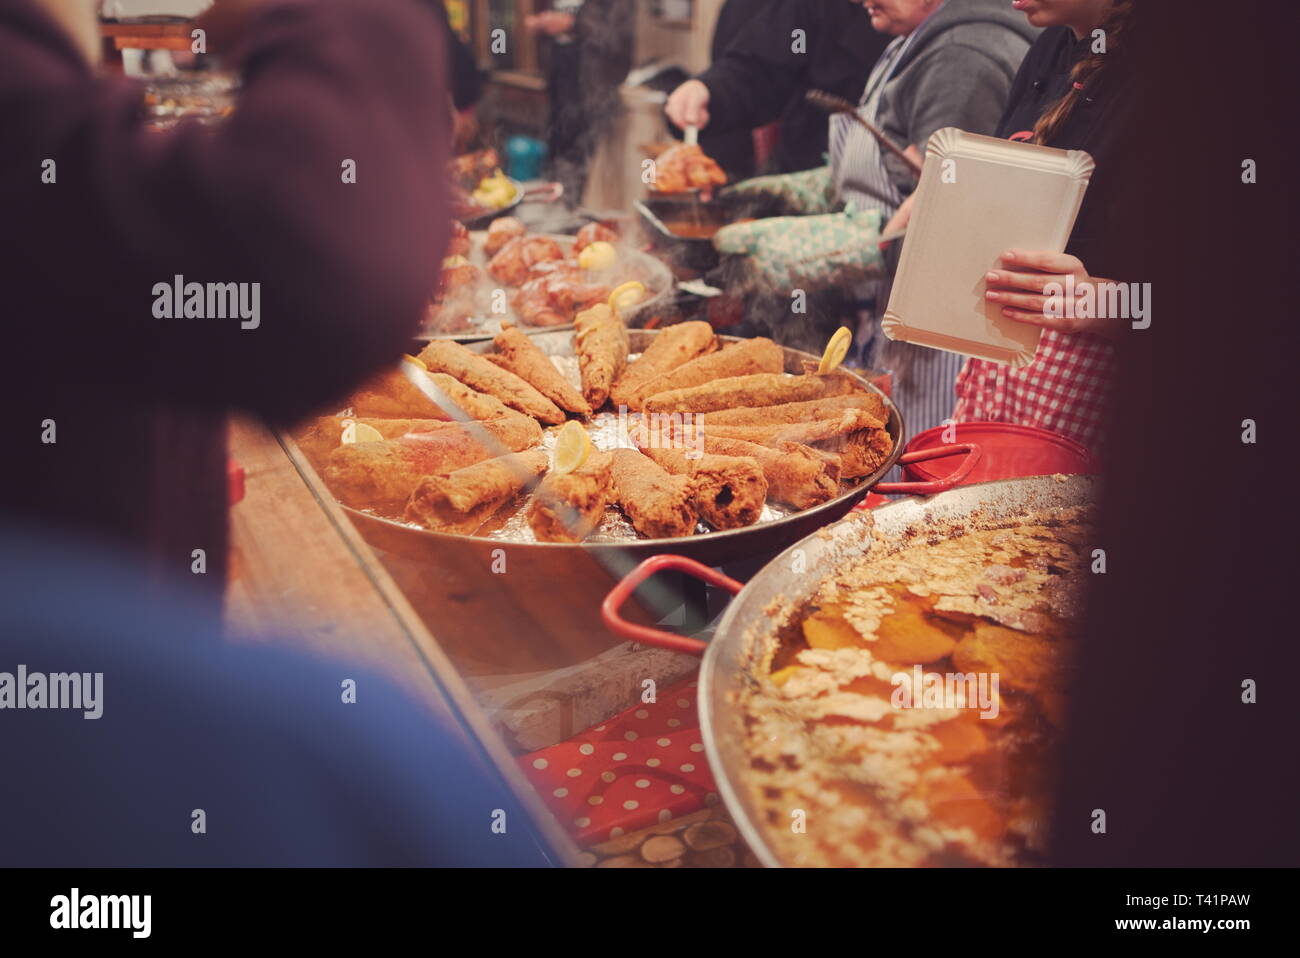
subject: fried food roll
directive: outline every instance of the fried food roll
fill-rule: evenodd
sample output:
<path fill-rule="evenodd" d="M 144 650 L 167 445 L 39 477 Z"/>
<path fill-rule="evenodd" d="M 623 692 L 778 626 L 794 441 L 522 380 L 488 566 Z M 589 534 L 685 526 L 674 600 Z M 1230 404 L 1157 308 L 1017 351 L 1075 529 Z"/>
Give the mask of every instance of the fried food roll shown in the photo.
<path fill-rule="evenodd" d="M 349 397 L 346 403 L 358 417 L 435 419 L 439 420 L 470 419 L 483 420 L 497 418 L 507 408 L 499 400 L 467 387 L 456 379 L 441 373 L 430 373 L 413 363 L 410 373 L 440 391 L 453 404 L 450 409 L 440 405 L 418 388 L 401 367 L 389 369 L 361 387 Z"/>
<path fill-rule="evenodd" d="M 593 410 L 599 410 L 609 397 L 611 387 L 627 366 L 628 336 L 624 323 L 607 304 L 599 304 L 577 314 L 574 321 L 575 329 L 574 340 L 575 350 L 578 356 L 583 395 Z"/>
<path fill-rule="evenodd" d="M 892 440 L 881 422 L 864 410 L 850 409 L 841 411 L 838 417 L 803 423 L 780 423 L 757 425 L 735 425 L 719 424 L 711 420 L 700 425 L 707 435 L 746 440 L 778 448 L 782 442 L 796 442 L 839 455 L 842 463 L 842 477 L 857 478 L 871 474 L 885 462 L 893 448 Z"/>
<path fill-rule="evenodd" d="M 323 475 L 326 485 L 341 502 L 354 508 L 373 509 L 391 514 L 400 512 L 413 490 L 425 476 L 443 473 L 507 453 L 527 449 L 541 441 L 540 430 L 536 422 L 524 416 L 513 414 L 508 418 L 472 423 L 438 423 L 436 429 L 404 434 L 396 439 L 342 445 L 328 455 Z"/>
<path fill-rule="evenodd" d="M 702 355 L 712 352 L 716 347 L 716 339 L 711 325 L 703 321 L 690 321 L 666 327 L 654 337 L 651 343 L 637 359 L 629 363 L 611 389 L 611 398 L 616 405 L 625 405 L 631 408 L 639 408 L 638 394 L 642 386 Z"/>
<path fill-rule="evenodd" d="M 703 449 L 706 454 L 750 458 L 758 462 L 768 483 L 768 495 L 773 499 L 798 509 L 804 509 L 827 501 L 838 494 L 840 469 L 837 457 L 794 442 L 786 442 L 775 448 L 743 440 L 712 436 L 706 427 L 703 437 Z"/>
<path fill-rule="evenodd" d="M 638 533 L 649 538 L 671 538 L 687 536 L 694 532 L 698 519 L 692 500 L 691 480 L 684 476 L 670 474 L 653 460 L 633 449 L 615 449 L 612 454 L 613 500 L 625 513 Z"/>
<path fill-rule="evenodd" d="M 611 455 L 593 450 L 580 467 L 566 474 L 548 473 L 539 486 L 530 505 L 528 516 L 529 524 L 539 542 L 577 542 L 587 537 L 600 523 L 611 495 Z"/>
<path fill-rule="evenodd" d="M 591 416 L 592 409 L 580 392 L 567 381 L 549 357 L 537 346 L 535 341 L 508 323 L 503 323 L 501 331 L 495 336 L 493 342 L 499 352 L 490 358 L 529 383 L 544 396 L 561 408 L 584 417 Z"/>
<path fill-rule="evenodd" d="M 670 473 L 691 479 L 691 500 L 701 518 L 713 528 L 721 530 L 751 525 L 760 518 L 768 489 L 768 483 L 758 462 L 751 458 L 704 454 L 692 459 L 693 450 L 665 447 L 637 442 L 641 451 Z"/>
<path fill-rule="evenodd" d="M 764 406 L 829 397 L 851 393 L 858 385 L 848 373 L 838 372 L 827 374 L 788 375 L 780 373 L 762 373 L 723 379 L 697 386 L 652 394 L 643 401 L 643 409 L 648 412 L 666 412 L 681 411 L 708 412 L 739 407 Z"/>
<path fill-rule="evenodd" d="M 806 422 L 834 418 L 847 409 L 861 409 L 880 421 L 883 426 L 888 420 L 888 414 L 883 400 L 877 393 L 866 391 L 855 391 L 842 395 L 805 401 L 766 406 L 742 407 L 712 411 L 708 417 L 709 424 L 748 425 Z"/>
<path fill-rule="evenodd" d="M 527 382 L 512 372 L 500 367 L 460 344 L 449 340 L 437 340 L 429 343 L 418 357 L 432 371 L 446 373 L 472 388 L 495 397 L 508 406 L 550 425 L 562 423 L 566 417 L 558 407 Z"/>
<path fill-rule="evenodd" d="M 471 534 L 503 506 L 531 486 L 546 469 L 550 457 L 542 450 L 529 451 L 492 458 L 458 469 L 423 478 L 410 495 L 404 515 L 407 521 L 417 522 L 431 530 L 460 534 Z"/>
<path fill-rule="evenodd" d="M 645 398 L 658 393 L 701 386 L 718 380 L 762 373 L 780 374 L 784 368 L 784 351 L 772 340 L 760 337 L 725 346 L 721 350 L 698 356 L 641 384 L 628 402 L 629 408 L 639 409 Z"/>

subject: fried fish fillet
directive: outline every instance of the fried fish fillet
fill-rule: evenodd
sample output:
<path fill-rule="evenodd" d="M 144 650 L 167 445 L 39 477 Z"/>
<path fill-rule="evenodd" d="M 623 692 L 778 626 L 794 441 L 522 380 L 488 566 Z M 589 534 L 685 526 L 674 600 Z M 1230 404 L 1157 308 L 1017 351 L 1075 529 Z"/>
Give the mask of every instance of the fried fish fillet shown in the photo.
<path fill-rule="evenodd" d="M 445 421 L 471 419 L 482 420 L 497 418 L 507 408 L 499 400 L 470 388 L 451 376 L 440 373 L 431 374 L 413 366 L 408 369 L 397 367 L 379 375 L 353 393 L 346 403 L 358 417 L 436 419 Z M 423 392 L 409 377 L 418 379 L 442 393 L 449 402 L 441 405 Z"/>
<path fill-rule="evenodd" d="M 546 469 L 550 457 L 542 450 L 529 451 L 492 458 L 452 471 L 424 478 L 413 491 L 406 506 L 405 518 L 433 530 L 459 534 L 471 534 L 504 505 L 518 496 L 535 482 Z"/>
<path fill-rule="evenodd" d="M 508 406 L 550 425 L 561 423 L 566 418 L 562 410 L 526 381 L 513 373 L 494 364 L 481 355 L 458 343 L 448 340 L 437 340 L 430 343 L 417 357 L 432 371 L 445 373 L 478 391 L 492 395 Z"/>
<path fill-rule="evenodd" d="M 625 405 L 633 409 L 639 408 L 638 396 L 643 385 L 716 348 L 716 341 L 712 325 L 703 321 L 690 321 L 666 327 L 653 337 L 650 344 L 637 359 L 629 363 L 612 387 L 610 395 L 615 405 Z"/>
<path fill-rule="evenodd" d="M 566 474 L 548 473 L 540 484 L 529 507 L 528 522 L 537 539 L 546 542 L 575 542 L 583 540 L 599 525 L 611 494 L 611 455 L 593 450 L 585 462 L 578 468 Z"/>
<path fill-rule="evenodd" d="M 786 442 L 775 448 L 743 440 L 711 436 L 706 429 L 703 436 L 703 449 L 706 454 L 750 458 L 758 462 L 768 483 L 768 497 L 798 509 L 808 508 L 827 501 L 838 494 L 840 469 L 837 456 L 817 451 L 798 443 Z"/>

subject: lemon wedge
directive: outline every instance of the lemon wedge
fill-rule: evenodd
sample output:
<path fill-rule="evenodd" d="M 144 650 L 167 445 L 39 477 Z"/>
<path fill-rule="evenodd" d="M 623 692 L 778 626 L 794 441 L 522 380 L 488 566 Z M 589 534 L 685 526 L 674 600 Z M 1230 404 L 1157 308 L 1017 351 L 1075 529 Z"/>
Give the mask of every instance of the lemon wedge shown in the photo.
<path fill-rule="evenodd" d="M 818 374 L 824 374 L 832 372 L 839 367 L 847 355 L 852 339 L 852 331 L 846 327 L 841 327 L 831 336 L 818 366 Z"/>
<path fill-rule="evenodd" d="M 349 420 L 344 426 L 341 436 L 341 444 L 347 444 L 383 441 L 383 435 L 375 428 L 367 424 Z"/>
<path fill-rule="evenodd" d="M 427 365 L 419 358 L 405 353 L 402 358 L 406 361 L 414 365 L 423 370 L 427 371 L 428 369 Z"/>
<path fill-rule="evenodd" d="M 580 422 L 572 419 L 559 429 L 553 455 L 552 471 L 560 475 L 568 474 L 581 467 L 591 453 L 592 445 L 589 435 Z"/>
<path fill-rule="evenodd" d="M 608 302 L 611 309 L 617 314 L 623 309 L 633 307 L 642 300 L 646 291 L 645 287 L 640 281 L 632 280 L 619 285 L 611 292 Z"/>
<path fill-rule="evenodd" d="M 596 270 L 611 267 L 617 262 L 618 256 L 615 247 L 606 241 L 594 241 L 582 249 L 578 255 L 578 265 L 584 270 Z"/>

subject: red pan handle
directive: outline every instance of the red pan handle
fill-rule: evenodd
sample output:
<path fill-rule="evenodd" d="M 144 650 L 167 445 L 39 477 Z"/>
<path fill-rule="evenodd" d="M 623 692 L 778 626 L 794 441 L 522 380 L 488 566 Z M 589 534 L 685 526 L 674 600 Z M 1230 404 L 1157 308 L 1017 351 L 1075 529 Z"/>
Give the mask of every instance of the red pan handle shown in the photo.
<path fill-rule="evenodd" d="M 880 494 L 904 494 L 931 495 L 954 487 L 966 479 L 980 459 L 982 450 L 976 443 L 957 443 L 904 454 L 898 460 L 898 464 L 902 465 L 955 455 L 965 454 L 965 459 L 955 471 L 946 477 L 931 481 L 879 483 L 872 487 L 872 492 Z"/>
<path fill-rule="evenodd" d="M 659 571 L 676 570 L 689 574 L 735 595 L 741 591 L 743 584 L 695 560 L 680 555 L 664 554 L 651 557 L 643 561 L 615 586 L 603 601 L 601 608 L 602 621 L 615 633 L 629 639 L 679 652 L 702 655 L 708 644 L 701 640 L 678 635 L 667 631 L 626 621 L 619 613 L 621 606 L 641 583 Z"/>

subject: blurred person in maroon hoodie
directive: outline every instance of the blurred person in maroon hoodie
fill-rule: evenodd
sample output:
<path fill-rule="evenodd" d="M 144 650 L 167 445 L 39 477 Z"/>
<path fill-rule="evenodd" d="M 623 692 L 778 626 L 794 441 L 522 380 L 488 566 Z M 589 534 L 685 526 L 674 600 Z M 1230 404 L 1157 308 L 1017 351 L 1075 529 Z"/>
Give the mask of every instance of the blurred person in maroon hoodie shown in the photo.
<path fill-rule="evenodd" d="M 6 338 L 4 408 L 12 427 L 0 498 L 6 516 L 124 546 L 145 556 L 153 576 L 190 575 L 193 550 L 204 549 L 213 599 L 219 599 L 227 549 L 225 419 L 238 409 L 284 424 L 321 407 L 403 353 L 435 282 L 447 234 L 443 170 L 447 154 L 443 29 L 426 4 L 409 0 L 218 0 L 209 23 L 211 48 L 230 35 L 242 85 L 238 108 L 224 123 L 158 132 L 145 128 L 140 86 L 98 71 L 94 0 L 6 0 L 0 8 L 0 256 Z M 231 317 L 214 290 L 239 291 L 242 312 Z"/>

